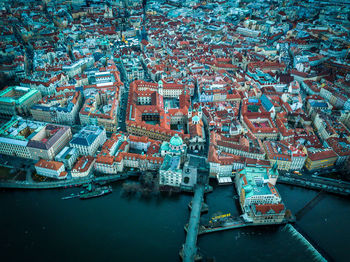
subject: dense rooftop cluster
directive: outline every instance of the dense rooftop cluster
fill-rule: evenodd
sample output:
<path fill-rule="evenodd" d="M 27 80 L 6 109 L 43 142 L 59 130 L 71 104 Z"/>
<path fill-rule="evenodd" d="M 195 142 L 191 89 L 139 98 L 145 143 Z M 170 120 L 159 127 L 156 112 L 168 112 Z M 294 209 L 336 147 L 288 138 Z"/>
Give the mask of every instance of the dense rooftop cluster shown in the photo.
<path fill-rule="evenodd" d="M 4 80 L 14 82 L 0 93 L 0 116 L 6 118 L 15 117 L 3 125 L 0 140 L 3 154 L 38 159 L 39 155 L 49 162 L 55 160 L 64 163 L 63 170 L 61 165 L 42 161 L 37 166 L 42 174 L 59 178 L 79 177 L 95 171 L 103 173 L 118 173 L 131 169 L 159 171 L 160 180 L 167 186 L 181 187 L 183 183 L 181 167 L 188 165 L 186 158 L 188 152 L 203 155 L 207 158 L 210 176 L 219 179 L 234 176 L 247 166 L 272 166 L 288 172 L 305 168 L 310 171 L 347 165 L 350 157 L 350 99 L 349 28 L 348 7 L 339 2 L 336 6 L 332 1 L 322 1 L 316 5 L 313 1 L 148 1 L 144 8 L 141 1 L 114 1 L 106 3 L 99 1 L 62 1 L 41 2 L 6 1 L 0 2 L 1 28 L 0 43 L 1 63 L 0 72 Z M 53 127 L 60 131 L 52 145 L 39 128 L 47 130 Z M 25 147 L 33 144 L 44 143 L 46 154 Z M 92 140 L 86 138 L 86 130 L 95 130 Z M 44 171 L 45 167 L 58 167 L 59 171 Z M 254 207 L 255 212 L 264 208 Z"/>

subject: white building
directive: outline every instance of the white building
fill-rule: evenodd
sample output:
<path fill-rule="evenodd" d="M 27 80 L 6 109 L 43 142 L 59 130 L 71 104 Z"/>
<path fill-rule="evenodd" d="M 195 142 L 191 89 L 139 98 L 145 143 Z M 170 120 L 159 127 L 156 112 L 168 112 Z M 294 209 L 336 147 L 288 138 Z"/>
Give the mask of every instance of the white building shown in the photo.
<path fill-rule="evenodd" d="M 173 187 L 179 189 L 180 189 L 181 184 L 182 180 L 182 171 L 180 167 L 181 160 L 179 156 L 175 156 L 171 157 L 170 155 L 166 155 L 163 162 L 162 166 L 160 167 L 159 174 L 159 186 L 164 188 L 169 187 Z"/>
<path fill-rule="evenodd" d="M 79 154 L 78 150 L 75 148 L 66 146 L 56 155 L 55 160 L 60 162 L 64 163 L 65 167 L 69 169 L 71 169 L 77 158 Z"/>
<path fill-rule="evenodd" d="M 67 172 L 65 172 L 65 167 L 63 163 L 55 161 L 49 161 L 42 159 L 41 159 L 35 164 L 35 168 L 38 175 L 40 175 L 58 179 L 62 179 L 66 178 L 67 174 Z"/>
<path fill-rule="evenodd" d="M 70 146 L 78 149 L 80 155 L 88 155 L 93 156 L 96 152 L 99 147 L 106 141 L 106 132 L 104 128 L 99 126 L 89 125 L 84 127 L 78 132 L 80 133 L 75 134 L 70 142 Z"/>

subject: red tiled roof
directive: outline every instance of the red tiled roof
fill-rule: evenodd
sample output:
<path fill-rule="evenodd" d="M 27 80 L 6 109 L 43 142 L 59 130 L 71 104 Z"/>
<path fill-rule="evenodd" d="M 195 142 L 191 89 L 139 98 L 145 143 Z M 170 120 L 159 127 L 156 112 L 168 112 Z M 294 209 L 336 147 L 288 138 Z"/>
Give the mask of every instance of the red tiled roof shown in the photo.
<path fill-rule="evenodd" d="M 40 159 L 35 165 L 35 167 L 39 167 L 53 170 L 57 170 L 56 171 L 60 169 L 63 165 L 63 163 L 62 162 L 54 161 L 49 161 L 42 159 Z"/>
<path fill-rule="evenodd" d="M 261 214 L 265 214 L 271 210 L 272 210 L 277 214 L 281 213 L 285 208 L 284 204 L 280 204 L 282 203 L 278 204 L 269 204 L 259 205 L 255 205 L 255 208 L 257 212 L 261 212 Z"/>
<path fill-rule="evenodd" d="M 315 161 L 322 160 L 330 158 L 337 157 L 337 154 L 331 149 L 325 149 L 323 150 L 322 150 L 315 152 L 308 151 L 308 158 L 310 158 L 310 160 Z"/>

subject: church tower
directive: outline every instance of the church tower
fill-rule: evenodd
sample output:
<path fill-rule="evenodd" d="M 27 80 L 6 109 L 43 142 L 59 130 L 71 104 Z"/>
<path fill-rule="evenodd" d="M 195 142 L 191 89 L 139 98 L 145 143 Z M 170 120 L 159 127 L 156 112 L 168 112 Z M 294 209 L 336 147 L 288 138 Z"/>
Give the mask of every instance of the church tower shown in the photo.
<path fill-rule="evenodd" d="M 162 95 L 163 97 L 163 82 L 164 81 L 160 80 L 158 82 L 158 91 L 159 95 Z"/>
<path fill-rule="evenodd" d="M 191 118 L 192 116 L 192 106 L 190 106 L 188 110 L 188 118 Z"/>
<path fill-rule="evenodd" d="M 270 183 L 275 186 L 279 175 L 279 173 L 277 169 L 277 160 L 273 165 L 271 169 L 270 168 L 268 176 L 269 178 L 269 183 Z"/>

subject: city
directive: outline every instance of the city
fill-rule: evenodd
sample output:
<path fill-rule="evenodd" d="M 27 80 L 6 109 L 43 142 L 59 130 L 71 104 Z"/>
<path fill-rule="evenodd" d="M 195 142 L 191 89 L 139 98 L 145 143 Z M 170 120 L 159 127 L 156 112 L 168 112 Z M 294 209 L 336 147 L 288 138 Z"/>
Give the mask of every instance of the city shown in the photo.
<path fill-rule="evenodd" d="M 339 243 L 337 252 L 323 243 L 329 238 L 342 238 L 347 229 L 346 217 L 338 218 L 342 227 L 336 235 L 320 238 L 310 233 L 305 221 L 310 214 L 321 207 L 323 216 L 317 226 L 327 222 L 335 213 L 322 206 L 326 201 L 335 201 L 345 208 L 350 194 L 350 4 L 345 1 L 281 0 L 262 1 L 174 0 L 147 1 L 133 0 L 10 0 L 0 2 L 1 21 L 0 114 L 0 188 L 9 210 L 15 207 L 11 201 L 31 198 L 35 202 L 56 196 L 54 202 L 62 208 L 72 205 L 70 210 L 78 217 L 84 213 L 81 208 L 109 206 L 109 201 L 134 201 L 146 213 L 153 209 L 163 217 L 181 215 L 183 223 L 169 228 L 176 231 L 177 246 L 167 258 L 156 255 L 160 248 L 147 249 L 148 256 L 135 258 L 131 254 L 107 256 L 110 251 L 105 250 L 107 260 L 140 261 L 234 261 L 234 253 L 224 259 L 217 253 L 228 252 L 219 245 L 209 252 L 201 246 L 204 238 L 236 235 L 229 240 L 235 242 L 246 232 L 264 235 L 266 241 L 272 240 L 271 229 L 290 236 L 302 246 L 283 261 L 347 261 L 346 250 Z M 155 203 L 147 205 L 147 201 L 160 201 L 177 206 L 163 215 Z M 264 256 L 252 257 L 247 253 L 236 256 L 251 261 L 272 260 Z M 9 256 L 16 244 L 4 239 L 5 255 Z M 133 245 L 124 238 L 127 248 L 144 249 L 146 245 Z M 124 220 L 125 229 L 143 223 Z M 3 221 L 14 226 L 13 217 L 8 213 Z M 115 215 L 128 212 L 132 207 L 115 210 Z M 42 213 L 33 214 L 29 219 L 46 214 L 44 206 Z M 299 257 L 306 249 L 309 257 Z M 18 254 L 14 261 L 26 259 Z M 96 199 L 82 202 L 73 199 Z M 306 196 L 300 200 L 296 192 Z M 96 213 L 90 217 L 100 221 Z M 74 260 L 63 256 L 59 260 Z M 281 261 L 275 255 L 272 261 Z M 94 262 L 97 257 L 86 258 Z"/>

